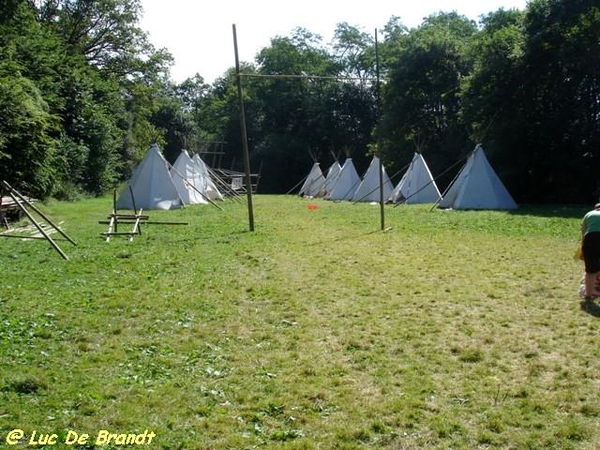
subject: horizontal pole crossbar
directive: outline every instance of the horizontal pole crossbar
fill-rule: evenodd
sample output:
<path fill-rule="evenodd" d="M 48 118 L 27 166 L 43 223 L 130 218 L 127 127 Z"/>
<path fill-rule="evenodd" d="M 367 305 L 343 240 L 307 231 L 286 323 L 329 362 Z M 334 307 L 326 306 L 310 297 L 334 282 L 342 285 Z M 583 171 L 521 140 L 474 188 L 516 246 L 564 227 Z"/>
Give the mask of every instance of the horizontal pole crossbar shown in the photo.
<path fill-rule="evenodd" d="M 261 78 L 284 79 L 319 79 L 343 81 L 376 81 L 376 78 L 366 77 L 354 77 L 332 76 L 308 75 L 297 75 L 275 74 L 259 74 L 239 73 L 239 77 L 254 78 Z"/>

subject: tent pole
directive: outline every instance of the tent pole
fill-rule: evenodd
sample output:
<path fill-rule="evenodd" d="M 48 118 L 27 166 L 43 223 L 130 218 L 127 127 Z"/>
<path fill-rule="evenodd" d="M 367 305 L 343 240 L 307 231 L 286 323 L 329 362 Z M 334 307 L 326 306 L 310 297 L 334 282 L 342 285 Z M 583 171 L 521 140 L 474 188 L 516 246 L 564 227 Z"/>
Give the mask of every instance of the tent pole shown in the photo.
<path fill-rule="evenodd" d="M 451 182 L 441 194 L 440 198 L 436 201 L 430 210 L 430 212 L 434 210 L 436 208 L 446 195 L 452 185 L 456 180 L 459 176 L 462 170 L 459 170 Z M 447 169 L 439 175 L 436 178 L 439 178 L 455 166 L 462 162 L 465 158 L 461 158 L 453 164 Z M 435 177 L 434 180 L 435 181 Z"/>
<path fill-rule="evenodd" d="M 252 188 L 250 170 L 250 163 L 247 132 L 243 96 L 240 71 L 240 66 L 237 40 L 236 25 L 232 24 L 234 47 L 236 80 L 238 96 L 241 133 L 244 156 L 245 178 L 247 195 L 248 209 L 249 229 L 252 233 L 254 230 L 254 220 L 252 198 Z"/>
<path fill-rule="evenodd" d="M 131 184 L 128 184 L 128 187 L 130 194 L 131 197 L 133 210 L 135 214 L 137 214 L 137 210 L 134 195 L 133 190 Z"/>
<path fill-rule="evenodd" d="M 292 193 L 295 189 L 303 183 L 305 182 L 308 177 L 308 175 L 304 176 L 306 177 L 303 177 L 301 181 L 300 181 L 295 185 L 290 190 L 286 192 L 286 195 L 288 195 Z"/>
<path fill-rule="evenodd" d="M 212 178 L 212 182 L 213 181 L 220 187 L 224 194 L 229 195 L 234 201 L 241 202 L 240 198 L 239 200 L 240 195 L 227 184 L 216 171 L 207 166 L 207 169 Z"/>
<path fill-rule="evenodd" d="M 213 201 L 206 195 L 198 189 L 191 183 L 188 182 L 188 185 L 192 187 L 192 189 L 202 196 L 206 201 L 216 207 L 220 210 L 222 211 L 223 209 Z M 170 170 L 174 170 L 172 171 L 177 175 L 185 182 L 187 182 L 187 179 L 171 164 L 165 159 L 166 162 Z"/>

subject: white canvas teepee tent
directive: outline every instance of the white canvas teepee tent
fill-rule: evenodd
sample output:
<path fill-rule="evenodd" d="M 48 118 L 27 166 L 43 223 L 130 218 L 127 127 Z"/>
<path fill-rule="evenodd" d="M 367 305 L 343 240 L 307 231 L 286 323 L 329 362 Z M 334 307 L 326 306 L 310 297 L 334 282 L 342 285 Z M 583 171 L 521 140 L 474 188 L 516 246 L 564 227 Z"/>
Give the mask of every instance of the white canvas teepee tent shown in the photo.
<path fill-rule="evenodd" d="M 331 193 L 336 181 L 340 173 L 342 168 L 337 159 L 329 168 L 326 175 L 324 188 L 325 192 L 325 197 L 328 197 Z"/>
<path fill-rule="evenodd" d="M 195 164 L 196 168 L 200 175 L 201 180 L 199 189 L 203 194 L 211 200 L 223 200 L 224 198 L 222 193 L 220 192 L 212 178 L 211 172 L 208 166 L 196 152 L 192 158 Z"/>
<path fill-rule="evenodd" d="M 361 181 L 353 163 L 352 158 L 347 158 L 338 176 L 328 197 L 331 200 L 352 200 L 353 196 Z"/>
<path fill-rule="evenodd" d="M 517 204 L 491 166 L 485 155 L 483 148 L 478 144 L 453 182 L 444 194 L 439 206 L 440 208 L 505 210 L 516 209 Z"/>
<path fill-rule="evenodd" d="M 133 209 L 135 203 L 136 208 L 142 208 L 145 210 L 154 210 L 161 209 L 166 210 L 180 207 L 184 204 L 177 191 L 170 174 L 167 163 L 156 144 L 153 144 L 140 163 L 135 169 L 131 179 L 128 184 L 121 193 L 117 201 L 117 209 Z M 133 193 L 133 200 L 130 191 L 130 186 Z"/>
<path fill-rule="evenodd" d="M 353 196 L 353 201 L 358 202 L 380 202 L 380 177 L 379 175 L 380 161 L 378 157 L 374 156 L 362 180 Z M 384 166 L 382 166 L 383 194 L 384 203 L 389 197 L 393 189 L 393 186 L 388 176 Z"/>
<path fill-rule="evenodd" d="M 185 204 L 207 204 L 208 202 L 202 190 L 202 181 L 201 176 L 197 169 L 195 164 L 186 150 L 182 150 L 180 154 L 170 170 L 174 184 L 181 198 Z"/>
<path fill-rule="evenodd" d="M 412 204 L 421 203 L 436 203 L 442 198 L 439 190 L 423 157 L 420 153 L 415 152 L 412 160 L 407 170 L 398 184 L 393 191 L 389 199 L 391 202 Z"/>
<path fill-rule="evenodd" d="M 325 178 L 318 162 L 314 162 L 310 172 L 302 186 L 300 190 L 299 195 L 310 197 L 319 197 L 325 195 Z"/>

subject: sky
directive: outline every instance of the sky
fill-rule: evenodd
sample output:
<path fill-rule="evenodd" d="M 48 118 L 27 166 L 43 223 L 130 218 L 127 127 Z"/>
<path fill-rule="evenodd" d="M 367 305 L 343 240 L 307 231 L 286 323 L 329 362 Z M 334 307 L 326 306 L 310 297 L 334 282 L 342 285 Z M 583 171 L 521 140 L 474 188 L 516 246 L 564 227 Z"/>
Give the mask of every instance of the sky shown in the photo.
<path fill-rule="evenodd" d="M 289 2 L 273 0 L 214 0 L 210 1 L 190 0 L 142 0 L 143 14 L 139 26 L 149 34 L 150 42 L 157 48 L 165 48 L 175 57 L 175 64 L 171 69 L 171 78 L 178 83 L 199 73 L 207 83 L 211 83 L 235 65 L 232 24 L 236 26 L 239 59 L 245 62 L 254 62 L 255 56 L 262 48 L 270 46 L 271 39 L 278 36 L 290 36 L 293 29 L 301 27 L 322 36 L 324 45 L 331 41 L 337 24 L 344 22 L 374 36 L 376 27 L 380 31 L 392 16 L 400 17 L 401 23 L 410 28 L 419 26 L 424 18 L 434 13 L 454 11 L 476 21 L 482 15 L 503 8 L 524 10 L 528 0 L 374 0 L 363 2 L 355 0 L 305 0 L 298 2 Z"/>

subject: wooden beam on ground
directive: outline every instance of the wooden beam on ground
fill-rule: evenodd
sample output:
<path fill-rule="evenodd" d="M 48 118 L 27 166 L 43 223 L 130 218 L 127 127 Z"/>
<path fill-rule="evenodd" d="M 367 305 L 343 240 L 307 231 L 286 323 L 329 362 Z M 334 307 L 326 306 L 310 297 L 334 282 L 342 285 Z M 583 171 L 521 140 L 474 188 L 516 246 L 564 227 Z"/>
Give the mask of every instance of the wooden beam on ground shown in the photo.
<path fill-rule="evenodd" d="M 145 221 L 141 222 L 144 224 L 165 225 L 187 225 L 190 223 L 186 222 L 181 222 L 159 221 L 155 221 L 147 220 L 149 221 Z M 110 224 L 110 220 L 102 220 L 97 222 L 100 224 Z M 134 221 L 132 220 L 126 220 L 125 223 L 134 223 Z"/>
<path fill-rule="evenodd" d="M 69 260 L 68 256 L 62 251 L 62 250 L 46 232 L 36 220 L 32 215 L 20 202 L 14 192 L 10 187 L 9 194 L 13 199 L 19 206 L 24 213 L 44 237 L 52 246 L 65 260 Z"/>
<path fill-rule="evenodd" d="M 100 220 L 99 224 L 108 224 L 108 231 L 100 234 L 106 238 L 106 242 L 109 242 L 112 236 L 128 236 L 131 242 L 136 234 L 141 236 L 142 232 L 141 228 L 142 224 L 175 225 L 189 225 L 185 222 L 155 221 L 149 220 L 149 215 L 143 213 L 142 209 L 136 210 L 134 214 L 117 213 L 113 207 L 113 213 L 106 218 L 109 220 Z M 126 224 L 132 224 L 133 228 L 131 231 L 119 232 L 117 228 L 119 223 Z"/>
<path fill-rule="evenodd" d="M 46 238 L 42 236 L 31 236 L 15 234 L 10 234 L 0 233 L 0 237 L 15 238 L 17 238 L 25 240 L 32 239 L 42 240 L 46 240 Z"/>
<path fill-rule="evenodd" d="M 130 214 L 112 214 L 107 217 L 109 219 L 113 217 L 115 217 L 120 220 L 136 220 L 141 217 L 142 220 L 146 220 L 150 217 L 147 215 L 139 215 L 141 216 Z"/>
<path fill-rule="evenodd" d="M 145 224 L 149 224 L 166 225 L 188 225 L 188 222 L 178 222 L 158 221 L 146 221 Z"/>
<path fill-rule="evenodd" d="M 59 233 L 67 240 L 72 244 L 76 246 L 77 245 L 74 240 L 70 238 L 67 234 L 56 225 L 52 221 L 49 217 L 48 217 L 34 205 L 17 191 L 13 188 L 5 181 L 2 182 L 9 190 L 10 195 L 24 212 L 26 212 L 21 202 L 31 208 L 47 222 Z M 20 200 L 20 201 L 13 197 L 13 192 Z"/>

